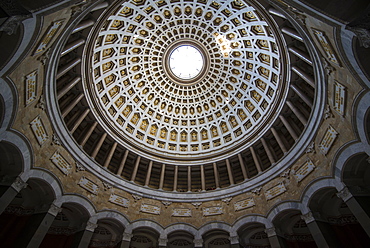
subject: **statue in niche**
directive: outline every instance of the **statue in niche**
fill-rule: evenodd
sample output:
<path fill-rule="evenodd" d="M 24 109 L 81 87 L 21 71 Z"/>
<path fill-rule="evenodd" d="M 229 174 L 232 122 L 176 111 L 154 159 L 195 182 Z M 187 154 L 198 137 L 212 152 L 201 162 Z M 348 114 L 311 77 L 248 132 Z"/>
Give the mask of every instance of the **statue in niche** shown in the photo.
<path fill-rule="evenodd" d="M 226 123 L 222 123 L 221 126 L 221 128 L 224 133 L 228 131 L 228 127 L 227 127 Z"/>
<path fill-rule="evenodd" d="M 191 133 L 192 141 L 197 141 L 197 136 L 196 132 L 192 132 L 194 133 Z"/>
<path fill-rule="evenodd" d="M 165 129 L 161 129 L 160 136 L 161 138 L 165 139 L 166 137 L 167 131 Z"/>
<path fill-rule="evenodd" d="M 171 132 L 170 139 L 174 141 L 176 140 L 176 133 L 175 132 Z"/>
<path fill-rule="evenodd" d="M 150 133 L 152 135 L 156 135 L 157 129 L 157 127 L 155 126 L 151 126 Z"/>
<path fill-rule="evenodd" d="M 142 121 L 140 128 L 145 131 L 147 129 L 148 123 L 146 121 Z"/>
<path fill-rule="evenodd" d="M 216 127 L 212 128 L 212 133 L 213 137 L 214 137 L 218 136 L 218 132 Z"/>
<path fill-rule="evenodd" d="M 208 139 L 207 131 L 205 130 L 204 130 L 201 132 L 202 136 L 203 141 L 204 140 Z"/>
<path fill-rule="evenodd" d="M 186 142 L 187 141 L 187 137 L 186 133 L 181 133 L 181 140 L 182 142 Z"/>

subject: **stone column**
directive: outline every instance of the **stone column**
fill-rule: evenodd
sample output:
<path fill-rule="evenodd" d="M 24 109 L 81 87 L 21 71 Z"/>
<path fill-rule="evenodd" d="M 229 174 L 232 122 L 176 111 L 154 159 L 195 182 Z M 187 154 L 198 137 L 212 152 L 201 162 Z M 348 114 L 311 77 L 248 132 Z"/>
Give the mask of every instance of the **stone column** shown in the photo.
<path fill-rule="evenodd" d="M 337 192 L 337 196 L 343 200 L 356 218 L 362 227 L 369 237 L 370 237 L 370 217 L 363 207 L 361 205 L 359 201 L 357 201 L 356 197 L 354 197 L 347 187 L 344 187 L 338 194 Z"/>
<path fill-rule="evenodd" d="M 276 232 L 275 227 L 273 227 L 265 229 L 265 231 L 268 237 L 270 244 L 271 247 L 276 248 L 285 248 L 287 247 L 284 240 L 280 237 L 278 236 Z"/>
<path fill-rule="evenodd" d="M 159 238 L 158 241 L 158 247 L 161 248 L 166 248 L 167 246 L 168 239 L 166 238 Z"/>
<path fill-rule="evenodd" d="M 329 224 L 318 220 L 314 216 L 315 214 L 311 212 L 308 213 L 301 216 L 301 218 L 306 222 L 308 229 L 309 227 L 310 232 L 314 239 L 318 247 L 339 247 L 337 240 L 336 240 L 334 231 L 332 229 Z"/>
<path fill-rule="evenodd" d="M 119 248 L 129 248 L 130 243 L 131 239 L 133 236 L 133 234 L 124 232 L 123 235 L 122 240 L 119 246 Z"/>
<path fill-rule="evenodd" d="M 86 226 L 85 229 L 80 236 L 80 239 L 72 245 L 72 247 L 82 248 L 86 248 L 88 247 L 92 237 L 95 229 L 98 225 L 89 221 L 88 221 Z"/>
<path fill-rule="evenodd" d="M 193 240 L 194 246 L 194 248 L 199 248 L 203 247 L 203 239 L 195 239 Z"/>
<path fill-rule="evenodd" d="M 9 188 L 8 188 L 0 198 L 0 214 L 4 213 L 3 212 L 13 200 L 14 198 L 22 189 L 27 187 L 27 183 L 23 181 L 20 177 L 16 177 L 16 178 Z"/>
<path fill-rule="evenodd" d="M 55 218 L 60 211 L 61 213 L 62 208 L 53 204 L 52 204 L 48 211 L 37 228 L 36 229 L 32 237 L 27 246 L 27 248 L 38 247 L 40 245 L 48 231 Z"/>

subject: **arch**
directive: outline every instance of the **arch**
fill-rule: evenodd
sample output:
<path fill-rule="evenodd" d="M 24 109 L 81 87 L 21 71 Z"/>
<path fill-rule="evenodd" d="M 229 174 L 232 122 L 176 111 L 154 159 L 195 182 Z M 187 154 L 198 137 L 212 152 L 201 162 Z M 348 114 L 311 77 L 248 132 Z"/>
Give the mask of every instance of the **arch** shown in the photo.
<path fill-rule="evenodd" d="M 198 234 L 196 238 L 199 239 L 201 238 L 201 236 L 208 232 L 212 230 L 220 230 L 225 231 L 229 233 L 230 233 L 231 227 L 229 224 L 222 222 L 212 222 L 204 225 L 199 229 Z"/>
<path fill-rule="evenodd" d="M 129 220 L 121 213 L 113 210 L 104 210 L 95 214 L 92 218 L 92 219 L 96 219 L 96 221 L 98 221 L 104 219 L 110 219 L 114 220 L 118 222 L 126 229 L 130 224 Z"/>
<path fill-rule="evenodd" d="M 306 214 L 310 212 L 309 205 L 310 201 L 315 193 L 322 189 L 327 188 L 334 188 L 339 191 L 344 188 L 344 185 L 339 181 L 335 179 L 331 178 L 324 178 L 316 181 L 308 185 L 306 189 L 301 198 L 302 212 L 302 214 Z"/>
<path fill-rule="evenodd" d="M 173 224 L 169 226 L 167 226 L 164 230 L 163 235 L 168 235 L 175 231 L 185 231 L 191 234 L 195 237 L 197 235 L 198 231 L 195 227 L 189 224 L 183 223 L 176 223 L 178 224 Z"/>
<path fill-rule="evenodd" d="M 159 224 L 153 221 L 149 220 L 139 220 L 130 224 L 127 228 L 125 232 L 130 233 L 136 229 L 141 227 L 150 228 L 156 230 L 158 233 L 163 234 L 164 232 L 164 228 Z"/>
<path fill-rule="evenodd" d="M 272 227 L 272 224 L 266 217 L 258 215 L 249 215 L 240 219 L 233 224 L 231 229 L 230 232 L 231 233 L 236 233 L 241 227 L 247 223 L 258 223 L 263 225 L 267 228 Z"/>
<path fill-rule="evenodd" d="M 272 223 L 278 215 L 285 211 L 292 210 L 297 210 L 302 212 L 303 207 L 302 203 L 298 202 L 294 202 L 290 201 L 291 202 L 284 202 L 279 204 L 272 208 L 267 216 L 267 220 L 268 218 L 271 222 Z"/>
<path fill-rule="evenodd" d="M 9 180 L 10 184 L 12 182 L 16 176 L 20 175 L 23 170 L 23 158 L 21 153 L 18 148 L 11 143 L 10 143 L 6 141 L 0 141 L 0 158 L 1 156 L 0 165 L 0 174 L 7 177 L 11 178 L 13 180 Z"/>
<path fill-rule="evenodd" d="M 63 204 L 70 203 L 78 205 L 85 209 L 88 213 L 90 217 L 95 215 L 96 211 L 94 205 L 87 199 L 83 196 L 75 194 L 66 194 L 68 195 L 64 195 L 57 199 L 54 204 L 58 206 L 62 206 Z"/>
<path fill-rule="evenodd" d="M 2 59 L 0 63 L 0 70 L 7 65 L 7 64 L 13 57 L 17 50 L 18 50 L 23 38 L 24 34 L 24 29 L 23 25 L 19 25 L 19 27 L 18 28 L 14 28 L 9 32 L 5 33 L 5 31 L 1 31 L 0 34 L 0 47 L 2 47 L 0 56 L 1 55 Z"/>
<path fill-rule="evenodd" d="M 58 178 L 57 178 L 52 174 L 46 171 L 39 169 L 34 169 L 30 171 L 29 175 L 29 179 L 39 179 L 44 181 L 53 189 L 55 196 L 56 199 L 59 199 L 62 195 L 62 187 L 60 182 Z"/>
<path fill-rule="evenodd" d="M 370 128 L 369 124 L 370 120 L 370 108 L 369 104 L 370 100 L 370 92 L 367 92 L 360 97 L 359 96 L 356 102 L 356 120 L 355 118 L 357 133 L 358 131 L 358 136 L 361 141 L 367 148 L 368 153 L 368 155 L 370 150 L 369 146 L 370 140 Z"/>

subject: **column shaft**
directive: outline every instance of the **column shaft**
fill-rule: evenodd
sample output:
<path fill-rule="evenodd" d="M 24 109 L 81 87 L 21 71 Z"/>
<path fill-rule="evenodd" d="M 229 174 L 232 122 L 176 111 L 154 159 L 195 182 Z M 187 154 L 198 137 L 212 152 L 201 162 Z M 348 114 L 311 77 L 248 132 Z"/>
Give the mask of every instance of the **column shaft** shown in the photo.
<path fill-rule="evenodd" d="M 178 179 L 178 165 L 175 165 L 174 177 L 173 190 L 173 191 L 177 191 Z"/>
<path fill-rule="evenodd" d="M 80 38 L 76 40 L 72 42 L 71 42 L 66 45 L 61 53 L 61 56 L 63 56 L 67 54 L 77 48 L 85 43 L 85 40 L 81 38 Z"/>
<path fill-rule="evenodd" d="M 150 161 L 148 166 L 146 178 L 144 187 L 145 186 L 149 186 L 151 176 L 153 161 Z"/>
<path fill-rule="evenodd" d="M 81 21 L 75 28 L 72 32 L 72 34 L 73 34 L 80 31 L 93 25 L 94 25 L 95 22 L 92 20 L 88 19 L 88 20 Z"/>
<path fill-rule="evenodd" d="M 264 150 L 265 150 L 271 164 L 274 164 L 275 162 L 275 160 L 273 154 L 272 154 L 270 146 L 264 138 L 261 138 L 262 146 L 263 144 Z"/>
<path fill-rule="evenodd" d="M 310 98 L 302 92 L 302 90 L 295 85 L 293 84 L 290 85 L 290 86 L 297 95 L 312 109 L 313 104 Z"/>
<path fill-rule="evenodd" d="M 75 85 L 81 81 L 81 78 L 82 77 L 78 76 L 76 77 L 72 80 L 65 86 L 60 90 L 58 91 L 57 98 L 58 100 L 74 87 Z"/>
<path fill-rule="evenodd" d="M 191 166 L 188 166 L 188 178 L 187 185 L 188 183 L 187 187 L 188 185 L 188 190 L 190 193 L 192 188 L 191 185 L 192 187 L 191 182 Z"/>
<path fill-rule="evenodd" d="M 234 182 L 231 166 L 229 160 L 230 159 L 226 159 L 226 163 L 229 180 L 231 186 L 232 184 L 233 186 Z"/>
<path fill-rule="evenodd" d="M 291 46 L 290 45 L 288 49 L 289 51 L 290 52 L 295 55 L 302 60 L 308 64 L 312 66 L 312 62 L 309 55 L 305 52 L 296 47 Z"/>
<path fill-rule="evenodd" d="M 117 175 L 121 176 L 122 172 L 128 156 L 129 152 L 129 150 L 126 150 L 120 164 L 118 171 L 117 170 Z"/>
<path fill-rule="evenodd" d="M 284 144 L 284 143 L 279 134 L 274 127 L 271 127 L 271 130 L 273 134 L 279 145 L 279 146 L 283 152 L 284 153 L 288 152 L 287 151 L 287 149 L 285 145 Z"/>
<path fill-rule="evenodd" d="M 62 117 L 64 118 L 82 99 L 85 96 L 83 95 L 85 94 L 81 93 L 64 109 L 63 109 L 62 113 Z"/>
<path fill-rule="evenodd" d="M 95 121 L 89 128 L 85 135 L 84 136 L 81 142 L 80 141 L 80 146 L 83 147 L 86 143 L 90 137 L 92 133 L 96 127 L 98 123 Z"/>
<path fill-rule="evenodd" d="M 220 188 L 219 179 L 219 175 L 217 165 L 216 163 L 213 163 L 214 176 L 215 180 L 215 184 L 216 188 Z"/>
<path fill-rule="evenodd" d="M 253 147 L 251 145 L 250 149 L 254 163 L 257 169 L 258 173 L 261 173 L 262 171 L 262 170 L 261 166 L 260 161 L 257 154 L 256 153 Z"/>
<path fill-rule="evenodd" d="M 90 110 L 90 109 L 89 108 L 85 109 L 85 110 L 75 122 L 70 132 L 73 134 L 78 127 L 86 117 L 89 114 Z"/>
<path fill-rule="evenodd" d="M 75 58 L 75 59 L 71 61 L 65 65 L 59 68 L 58 67 L 58 72 L 56 76 L 56 79 L 58 79 L 64 75 L 73 68 L 80 63 L 81 63 L 82 59 L 80 58 Z"/>
<path fill-rule="evenodd" d="M 282 121 L 284 125 L 287 129 L 289 133 L 295 141 L 296 140 L 298 139 L 298 136 L 295 131 L 287 120 L 284 116 L 280 115 L 279 117 L 281 121 Z"/>
<path fill-rule="evenodd" d="M 314 78 L 313 78 L 308 74 L 301 69 L 296 66 L 292 66 L 292 71 L 294 72 L 301 78 L 306 82 L 313 88 L 315 88 L 315 83 Z"/>
<path fill-rule="evenodd" d="M 204 165 L 200 165 L 201 175 L 201 183 L 202 191 L 205 191 L 206 190 L 205 181 Z"/>
<path fill-rule="evenodd" d="M 292 102 L 288 101 L 286 101 L 286 103 L 293 112 L 298 118 L 303 125 L 306 125 L 307 124 L 307 120 L 306 118 L 300 111 Z"/>
<path fill-rule="evenodd" d="M 103 143 L 104 142 L 107 135 L 107 133 L 103 133 L 103 134 L 100 139 L 96 146 L 95 147 L 91 156 L 94 160 L 97 155 Z"/>
<path fill-rule="evenodd" d="M 248 176 L 246 171 L 246 167 L 245 167 L 243 159 L 241 154 L 239 152 L 238 156 L 239 162 L 243 175 L 244 180 L 248 179 Z"/>
<path fill-rule="evenodd" d="M 142 157 L 138 156 L 135 163 L 133 172 L 131 177 L 131 181 L 134 182 L 136 177 L 137 173 L 141 158 Z"/>
<path fill-rule="evenodd" d="M 104 164 L 104 168 L 108 168 L 108 167 L 110 163 L 114 153 L 118 144 L 117 142 L 113 142 L 115 143 L 113 144 L 107 157 Z"/>
<path fill-rule="evenodd" d="M 160 176 L 160 180 L 159 189 L 163 189 L 164 180 L 165 176 L 165 172 L 166 166 L 165 164 L 162 164 L 161 174 Z"/>
<path fill-rule="evenodd" d="M 303 42 L 303 39 L 295 29 L 287 27 L 284 27 L 280 30 L 285 34 L 286 34 L 291 37 L 299 41 Z"/>

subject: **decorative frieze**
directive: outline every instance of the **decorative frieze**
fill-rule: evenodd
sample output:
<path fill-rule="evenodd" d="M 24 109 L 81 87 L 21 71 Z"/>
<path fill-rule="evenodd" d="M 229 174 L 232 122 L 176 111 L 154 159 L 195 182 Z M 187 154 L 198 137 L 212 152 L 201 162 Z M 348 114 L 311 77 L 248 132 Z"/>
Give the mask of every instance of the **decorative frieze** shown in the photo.
<path fill-rule="evenodd" d="M 319 149 L 322 154 L 326 155 L 333 144 L 338 134 L 338 132 L 331 126 L 329 126 L 322 140 L 318 146 Z"/>
<path fill-rule="evenodd" d="M 140 212 L 142 212 L 156 215 L 160 215 L 160 208 L 159 206 L 151 205 L 143 203 L 141 205 Z"/>
<path fill-rule="evenodd" d="M 25 105 L 27 106 L 33 102 L 35 99 L 36 101 L 37 91 L 37 79 L 38 71 L 36 70 L 31 73 L 27 75 L 26 74 L 25 87 Z"/>
<path fill-rule="evenodd" d="M 309 158 L 301 167 L 297 169 L 294 175 L 296 178 L 298 182 L 302 181 L 303 179 L 315 169 L 315 165 L 313 163 Z"/>
<path fill-rule="evenodd" d="M 336 81 L 334 81 L 334 92 L 333 107 L 336 112 L 343 116 L 344 114 L 345 105 L 346 99 L 345 100 L 346 94 L 346 87 Z"/>
<path fill-rule="evenodd" d="M 219 215 L 223 214 L 223 210 L 221 206 L 215 206 L 213 207 L 209 207 L 203 208 L 203 216 L 208 216 Z"/>
<path fill-rule="evenodd" d="M 176 208 L 172 210 L 172 216 L 177 217 L 190 217 L 192 216 L 192 212 L 191 209 L 181 208 Z"/>
<path fill-rule="evenodd" d="M 248 198 L 234 203 L 234 207 L 235 211 L 239 211 L 245 209 L 255 206 L 255 203 L 253 197 L 250 197 Z"/>
<path fill-rule="evenodd" d="M 48 138 L 48 134 L 47 134 L 43 124 L 40 116 L 38 116 L 30 123 L 31 127 L 31 128 L 40 146 L 41 146 L 45 143 Z"/>
<path fill-rule="evenodd" d="M 329 61 L 330 61 L 340 66 L 340 63 L 337 56 L 334 51 L 332 46 L 328 38 L 324 32 L 316 29 L 313 29 L 313 32 L 319 42 L 327 57 Z"/>
<path fill-rule="evenodd" d="M 52 155 L 51 160 L 56 167 L 66 175 L 68 175 L 71 173 L 72 169 L 72 165 L 66 161 L 66 159 L 57 151 Z"/>
<path fill-rule="evenodd" d="M 286 188 L 283 182 L 269 189 L 264 193 L 267 200 L 273 199 L 274 198 L 282 194 L 286 191 Z"/>
<path fill-rule="evenodd" d="M 98 188 L 99 189 L 98 185 L 94 183 L 94 182 L 89 179 L 85 177 L 82 177 L 79 182 L 78 185 L 79 185 L 83 188 L 91 193 L 95 194 L 95 196 L 98 192 Z"/>
<path fill-rule="evenodd" d="M 34 55 L 38 55 L 42 53 L 47 47 L 55 35 L 62 24 L 64 20 L 60 20 L 58 21 L 53 22 L 44 36 L 44 37 L 38 46 L 34 54 Z"/>
<path fill-rule="evenodd" d="M 109 202 L 113 203 L 120 206 L 128 208 L 129 204 L 129 200 L 126 198 L 119 196 L 120 195 L 111 194 L 109 200 Z"/>

